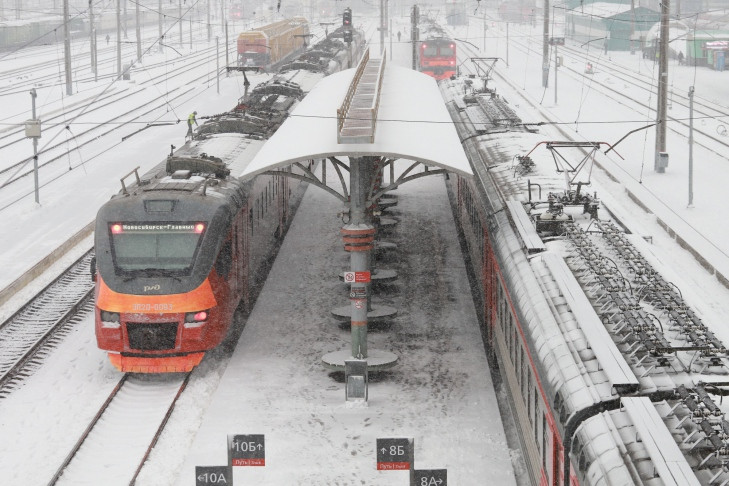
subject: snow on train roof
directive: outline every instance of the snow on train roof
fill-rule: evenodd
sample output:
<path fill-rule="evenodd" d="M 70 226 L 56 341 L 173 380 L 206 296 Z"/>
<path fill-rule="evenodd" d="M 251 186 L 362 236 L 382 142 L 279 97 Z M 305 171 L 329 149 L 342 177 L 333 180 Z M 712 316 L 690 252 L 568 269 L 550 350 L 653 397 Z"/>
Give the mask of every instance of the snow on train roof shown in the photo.
<path fill-rule="evenodd" d="M 434 79 L 417 71 L 388 64 L 384 75 L 374 144 L 337 144 L 337 109 L 341 105 L 356 69 L 349 69 L 323 78 L 302 101 L 279 129 L 262 148 L 254 159 L 240 176 L 248 178 L 271 169 L 288 165 L 293 162 L 342 156 L 384 156 L 418 161 L 430 166 L 435 166 L 468 176 L 472 175 L 472 171 L 457 134 Z"/>
<path fill-rule="evenodd" d="M 192 157 L 199 156 L 203 153 L 223 159 L 231 171 L 232 175 L 240 174 L 248 165 L 265 141 L 253 139 L 245 134 L 235 133 L 221 133 L 209 135 L 209 138 L 192 141 L 187 148 L 187 152 L 179 152 L 179 155 L 191 156 Z"/>

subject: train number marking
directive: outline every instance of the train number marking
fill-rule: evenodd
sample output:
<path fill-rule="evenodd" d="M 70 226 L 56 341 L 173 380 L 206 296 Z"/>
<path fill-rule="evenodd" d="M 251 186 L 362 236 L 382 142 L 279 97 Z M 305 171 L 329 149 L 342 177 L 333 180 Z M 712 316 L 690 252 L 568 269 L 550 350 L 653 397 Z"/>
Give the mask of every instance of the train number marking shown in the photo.
<path fill-rule="evenodd" d="M 162 303 L 156 304 L 146 303 L 133 303 L 132 306 L 132 312 L 173 312 L 173 304 L 169 303 Z"/>

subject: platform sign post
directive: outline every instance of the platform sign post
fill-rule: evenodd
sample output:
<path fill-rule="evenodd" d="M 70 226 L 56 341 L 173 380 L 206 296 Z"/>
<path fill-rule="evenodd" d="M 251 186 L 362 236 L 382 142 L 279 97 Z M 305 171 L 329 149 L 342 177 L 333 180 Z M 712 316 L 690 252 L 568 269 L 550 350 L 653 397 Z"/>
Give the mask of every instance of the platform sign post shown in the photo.
<path fill-rule="evenodd" d="M 232 467 L 228 466 L 196 466 L 195 471 L 195 486 L 231 486 L 233 483 Z"/>
<path fill-rule="evenodd" d="M 378 438 L 376 441 L 377 470 L 389 471 L 396 470 L 411 470 L 411 484 L 413 479 L 414 449 L 414 439 L 402 438 Z"/>
<path fill-rule="evenodd" d="M 411 486 L 447 486 L 447 469 L 435 469 L 431 470 L 414 470 L 414 481 Z"/>
<path fill-rule="evenodd" d="M 265 443 L 263 434 L 253 434 L 251 435 L 228 435 L 228 454 L 230 466 L 265 466 Z"/>

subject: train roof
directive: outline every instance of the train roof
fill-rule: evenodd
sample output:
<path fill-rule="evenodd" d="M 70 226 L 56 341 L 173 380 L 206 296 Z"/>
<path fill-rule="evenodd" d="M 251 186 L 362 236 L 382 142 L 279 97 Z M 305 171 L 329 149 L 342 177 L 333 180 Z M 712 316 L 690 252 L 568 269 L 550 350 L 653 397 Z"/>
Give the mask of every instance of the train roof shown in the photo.
<path fill-rule="evenodd" d="M 559 419 L 567 442 L 572 436 L 569 426 L 577 426 L 574 445 L 565 444 L 579 472 L 588 484 L 722 484 L 729 475 L 722 464 L 729 421 L 722 419 L 728 408 L 720 398 L 728 393 L 727 349 L 684 300 L 680 289 L 667 279 L 666 266 L 653 257 L 647 242 L 626 227 L 602 206 L 600 219 L 589 213 L 587 205 L 600 203 L 590 187 L 591 158 L 604 142 L 551 141 L 518 121 L 519 109 L 513 107 L 513 116 L 499 106 L 497 93 L 461 76 L 440 85 L 454 120 L 461 120 L 459 133 L 474 165 L 479 195 L 488 216 L 488 232 L 517 320 L 515 324 L 526 343 L 548 401 Z M 574 170 L 582 156 L 584 172 Z M 575 193 L 584 197 L 570 207 Z M 625 448 L 628 453 L 614 454 L 616 448 Z"/>
<path fill-rule="evenodd" d="M 308 29 L 308 23 L 306 19 L 302 17 L 295 17 L 295 18 L 279 20 L 270 24 L 252 29 L 248 31 L 241 32 L 238 36 L 244 38 L 252 34 L 255 35 L 263 35 L 269 37 L 278 35 L 283 32 L 303 26 Z"/>

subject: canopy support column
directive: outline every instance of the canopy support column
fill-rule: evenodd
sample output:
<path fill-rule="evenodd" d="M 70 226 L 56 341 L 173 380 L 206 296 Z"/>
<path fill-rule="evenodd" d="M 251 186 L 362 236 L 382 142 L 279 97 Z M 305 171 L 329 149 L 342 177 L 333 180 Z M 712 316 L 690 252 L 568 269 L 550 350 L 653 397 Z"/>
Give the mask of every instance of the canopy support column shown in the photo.
<path fill-rule="evenodd" d="M 350 272 L 357 276 L 369 277 L 370 273 L 370 253 L 374 248 L 375 228 L 371 221 L 371 214 L 368 218 L 366 202 L 370 179 L 367 175 L 370 168 L 371 161 L 366 158 L 354 158 L 350 158 L 350 222 L 341 229 L 345 250 L 350 252 Z M 332 311 L 335 316 L 342 317 L 348 312 L 350 318 L 351 336 L 351 350 L 328 353 L 321 359 L 328 367 L 343 371 L 346 360 L 355 359 L 366 360 L 368 370 L 384 369 L 393 366 L 397 360 L 397 356 L 389 352 L 368 349 L 367 340 L 368 314 L 381 314 L 383 310 L 369 309 L 370 278 L 354 278 L 350 283 L 350 304 L 348 309 L 336 309 Z M 396 314 L 396 309 L 385 308 L 385 317 L 390 317 Z"/>

